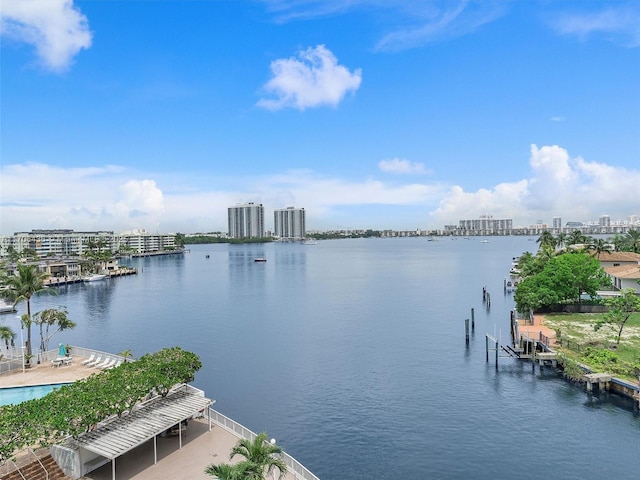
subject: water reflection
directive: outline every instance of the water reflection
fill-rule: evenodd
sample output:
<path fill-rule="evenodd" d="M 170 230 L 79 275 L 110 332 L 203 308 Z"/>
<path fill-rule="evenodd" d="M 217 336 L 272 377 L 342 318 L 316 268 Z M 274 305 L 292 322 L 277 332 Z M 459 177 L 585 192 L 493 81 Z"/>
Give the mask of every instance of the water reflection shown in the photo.
<path fill-rule="evenodd" d="M 113 297 L 114 287 L 113 283 L 117 279 L 108 279 L 103 281 L 93 282 L 85 282 L 81 287 L 83 301 L 85 305 L 86 319 L 89 323 L 101 324 L 108 320 L 111 302 Z"/>

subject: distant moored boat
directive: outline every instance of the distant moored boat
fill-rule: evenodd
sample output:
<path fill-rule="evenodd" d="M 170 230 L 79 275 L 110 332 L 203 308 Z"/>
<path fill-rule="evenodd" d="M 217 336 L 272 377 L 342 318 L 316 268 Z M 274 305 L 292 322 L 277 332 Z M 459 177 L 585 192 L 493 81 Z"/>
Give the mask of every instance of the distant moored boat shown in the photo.
<path fill-rule="evenodd" d="M 108 275 L 100 274 L 92 274 L 83 278 L 84 283 L 85 282 L 93 282 L 102 280 L 108 277 L 106 276 Z"/>

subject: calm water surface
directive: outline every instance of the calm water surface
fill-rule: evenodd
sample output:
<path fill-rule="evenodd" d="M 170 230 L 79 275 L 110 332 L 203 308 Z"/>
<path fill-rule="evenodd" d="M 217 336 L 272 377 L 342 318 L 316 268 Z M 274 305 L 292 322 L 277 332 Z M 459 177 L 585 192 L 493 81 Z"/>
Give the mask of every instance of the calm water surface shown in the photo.
<path fill-rule="evenodd" d="M 632 414 L 631 403 L 614 396 L 593 397 L 558 378 L 550 369 L 533 373 L 529 364 L 501 358 L 499 368 L 485 362 L 485 333 L 507 336 L 512 297 L 501 290 L 512 259 L 526 250 L 535 251 L 537 244 L 518 237 L 499 237 L 484 243 L 473 240 L 377 239 L 326 241 L 313 245 L 290 244 L 193 246 L 185 256 L 132 260 L 140 273 L 136 276 L 60 288 L 59 296 L 38 296 L 32 310 L 65 304 L 78 327 L 54 340 L 115 352 L 130 348 L 136 356 L 175 344 L 199 354 L 204 364 L 194 383 L 216 401 L 215 408 L 255 431 L 264 431 L 323 480 L 362 479 L 498 479 L 532 476 L 563 479 L 618 478 L 637 478 L 640 431 L 640 419 Z M 474 307 L 476 326 L 469 348 L 465 348 L 464 321 Z M 491 293 L 491 312 L 482 304 L 482 287 Z M 259 255 L 267 258 L 267 263 L 253 263 Z"/>

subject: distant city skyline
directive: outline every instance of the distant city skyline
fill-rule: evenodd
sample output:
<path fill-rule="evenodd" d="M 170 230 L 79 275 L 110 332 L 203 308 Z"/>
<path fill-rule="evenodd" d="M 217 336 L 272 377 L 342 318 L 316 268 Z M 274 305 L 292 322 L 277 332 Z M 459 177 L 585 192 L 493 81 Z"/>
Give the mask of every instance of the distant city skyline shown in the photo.
<path fill-rule="evenodd" d="M 513 219 L 513 226 L 535 224 L 538 220 L 591 221 L 608 214 L 613 222 L 640 214 L 640 68 L 640 3 L 631 0 L 578 2 L 569 0 L 514 2 L 427 0 L 420 2 L 250 0 L 193 2 L 119 1 L 116 15 L 110 2 L 84 0 L 2 0 L 1 22 L 0 234 L 51 228 L 125 231 L 140 227 L 153 232 L 227 231 L 227 207 L 254 201 L 270 212 L 293 205 L 305 207 L 307 230 L 358 229 L 438 229 L 486 214 Z"/>

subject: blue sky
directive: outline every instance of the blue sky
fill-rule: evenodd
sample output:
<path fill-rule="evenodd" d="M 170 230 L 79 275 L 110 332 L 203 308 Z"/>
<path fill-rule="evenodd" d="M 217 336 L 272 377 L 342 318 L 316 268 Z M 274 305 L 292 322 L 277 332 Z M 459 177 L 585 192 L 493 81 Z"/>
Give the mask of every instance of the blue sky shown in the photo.
<path fill-rule="evenodd" d="M 560 216 L 566 221 L 589 221 L 607 213 L 614 221 L 640 214 L 640 1 L 496 0 L 469 1 L 322 0 L 133 0 L 3 0 L 1 12 L 0 133 L 0 234 L 39 228 L 106 229 L 119 231 L 137 228 L 165 232 L 227 231 L 227 207 L 250 201 L 264 204 L 270 228 L 273 208 L 305 207 L 308 229 L 361 228 L 430 229 L 487 214 L 523 225 Z"/>

